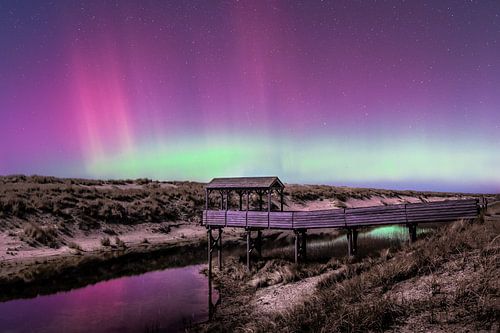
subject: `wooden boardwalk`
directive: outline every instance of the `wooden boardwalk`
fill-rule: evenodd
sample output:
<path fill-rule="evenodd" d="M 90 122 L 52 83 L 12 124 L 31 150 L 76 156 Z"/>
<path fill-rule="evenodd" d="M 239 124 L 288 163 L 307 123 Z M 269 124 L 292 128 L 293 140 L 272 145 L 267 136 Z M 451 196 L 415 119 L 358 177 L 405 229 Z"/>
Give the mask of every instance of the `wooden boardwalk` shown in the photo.
<path fill-rule="evenodd" d="M 358 228 L 386 225 L 402 225 L 408 228 L 410 241 L 415 241 L 417 233 L 417 224 L 428 223 L 450 222 L 462 219 L 474 219 L 479 215 L 481 206 L 478 199 L 465 199 L 463 200 L 451 200 L 423 203 L 413 203 L 383 206 L 307 211 L 272 211 L 228 210 L 204 210 L 202 222 L 208 229 L 209 259 L 211 263 L 211 254 L 214 249 L 218 250 L 218 263 L 222 266 L 222 229 L 226 227 L 244 228 L 247 233 L 247 266 L 250 267 L 250 253 L 256 252 L 261 256 L 262 229 L 271 229 L 292 230 L 295 234 L 295 262 L 306 258 L 306 234 L 308 229 L 337 228 L 346 230 L 348 255 L 355 255 L 357 251 Z M 212 236 L 212 230 L 218 230 L 218 237 Z M 252 232 L 257 232 L 257 236 L 252 238 Z"/>
<path fill-rule="evenodd" d="M 421 223 L 454 221 L 460 219 L 471 219 L 477 217 L 479 213 L 479 201 L 475 199 L 467 199 L 463 200 L 453 200 L 423 203 L 404 204 L 358 208 L 354 208 L 308 211 L 271 211 L 207 210 L 203 211 L 203 224 L 208 227 L 216 228 L 227 227 L 233 227 L 261 229 L 281 229 L 294 230 L 328 228 L 351 228 L 395 224 L 405 225 Z"/>
<path fill-rule="evenodd" d="M 217 248 L 219 265 L 222 265 L 222 229 L 226 227 L 245 228 L 247 235 L 247 265 L 250 266 L 250 252 L 256 252 L 261 255 L 262 230 L 271 229 L 292 230 L 295 234 L 295 262 L 306 258 L 306 234 L 308 229 L 335 228 L 345 229 L 348 243 L 348 255 L 354 255 L 357 250 L 357 237 L 359 228 L 384 225 L 403 225 L 408 228 L 410 241 L 415 241 L 417 224 L 455 221 L 461 219 L 474 219 L 480 214 L 479 199 L 447 200 L 423 203 L 413 203 L 383 206 L 307 211 L 284 211 L 284 185 L 277 176 L 269 177 L 214 178 L 206 187 L 205 209 L 202 218 L 202 224 L 206 226 L 208 235 L 208 241 L 209 263 L 211 263 L 212 251 Z M 231 196 L 234 192 L 238 197 L 238 210 L 231 209 Z M 214 202 L 212 193 L 218 194 L 221 203 L 216 203 L 217 209 L 210 209 Z M 252 193 L 258 197 L 257 206 L 253 202 L 253 208 L 249 197 Z M 279 197 L 279 205 L 273 205 L 272 197 L 273 193 Z M 218 237 L 213 237 L 213 231 L 218 231 Z M 252 238 L 252 232 L 257 232 L 257 238 Z M 273 210 L 272 207 L 278 207 L 279 211 Z M 242 204 L 245 196 L 246 205 Z M 263 204 L 266 200 L 266 204 L 265 211 Z M 265 195 L 268 199 L 263 201 Z"/>

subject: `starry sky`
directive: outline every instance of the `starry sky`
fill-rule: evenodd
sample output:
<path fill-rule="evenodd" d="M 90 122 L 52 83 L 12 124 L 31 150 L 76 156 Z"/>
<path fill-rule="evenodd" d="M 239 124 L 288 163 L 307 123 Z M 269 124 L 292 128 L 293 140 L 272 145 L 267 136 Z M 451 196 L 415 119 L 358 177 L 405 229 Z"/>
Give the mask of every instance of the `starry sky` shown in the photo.
<path fill-rule="evenodd" d="M 0 4 L 0 174 L 39 174 L 72 177 L 105 178 L 148 178 L 207 181 L 216 176 L 278 175 L 286 183 L 315 183 L 409 189 L 500 192 L 500 1 L 423 1 L 242 1 L 24 1 L 4 0 Z"/>

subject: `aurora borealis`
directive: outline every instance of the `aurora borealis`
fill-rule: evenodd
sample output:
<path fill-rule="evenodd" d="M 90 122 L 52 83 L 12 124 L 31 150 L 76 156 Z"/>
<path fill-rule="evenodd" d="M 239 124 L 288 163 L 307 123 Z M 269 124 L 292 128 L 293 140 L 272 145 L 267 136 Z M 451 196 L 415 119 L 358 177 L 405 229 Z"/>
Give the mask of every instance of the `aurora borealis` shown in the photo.
<path fill-rule="evenodd" d="M 285 182 L 444 190 L 499 192 L 500 184 L 500 1 L 67 1 L 0 1 L 0 174 L 24 173 L 74 177 L 179 179 L 206 181 L 217 176 L 279 175 Z"/>

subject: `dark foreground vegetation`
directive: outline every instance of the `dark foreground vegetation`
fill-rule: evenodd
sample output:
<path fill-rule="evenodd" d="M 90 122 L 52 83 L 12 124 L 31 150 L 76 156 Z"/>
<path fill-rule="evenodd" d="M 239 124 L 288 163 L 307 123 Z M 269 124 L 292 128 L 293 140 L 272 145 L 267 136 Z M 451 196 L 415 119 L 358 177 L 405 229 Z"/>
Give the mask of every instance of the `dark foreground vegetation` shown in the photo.
<path fill-rule="evenodd" d="M 333 259 L 326 263 L 311 263 L 297 266 L 285 261 L 277 260 L 256 263 L 252 273 L 247 273 L 243 264 L 235 262 L 229 263 L 215 276 L 223 297 L 212 321 L 192 329 L 196 331 L 285 332 L 313 332 L 422 331 L 498 331 L 500 319 L 500 216 L 493 214 L 474 221 L 460 221 L 444 227 L 420 238 L 416 243 L 354 258 Z M 318 282 L 305 294 L 300 302 L 280 312 L 262 313 L 254 301 L 256 292 L 269 285 L 281 284 L 285 286 L 310 277 L 318 275 Z"/>

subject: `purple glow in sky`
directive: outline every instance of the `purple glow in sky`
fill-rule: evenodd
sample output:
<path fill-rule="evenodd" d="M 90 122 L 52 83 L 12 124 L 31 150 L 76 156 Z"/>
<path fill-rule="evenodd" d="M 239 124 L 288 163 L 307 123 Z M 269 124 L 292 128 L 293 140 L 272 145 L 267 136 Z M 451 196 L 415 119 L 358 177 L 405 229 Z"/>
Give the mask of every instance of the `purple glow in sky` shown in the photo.
<path fill-rule="evenodd" d="M 85 1 L 4 1 L 0 2 L 0 174 L 20 173 L 86 177 L 141 177 L 207 180 L 215 176 L 274 174 L 289 182 L 327 183 L 469 191 L 500 191 L 500 13 L 499 1 Z"/>

